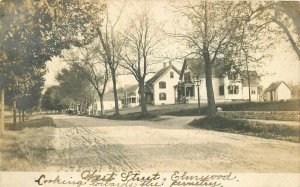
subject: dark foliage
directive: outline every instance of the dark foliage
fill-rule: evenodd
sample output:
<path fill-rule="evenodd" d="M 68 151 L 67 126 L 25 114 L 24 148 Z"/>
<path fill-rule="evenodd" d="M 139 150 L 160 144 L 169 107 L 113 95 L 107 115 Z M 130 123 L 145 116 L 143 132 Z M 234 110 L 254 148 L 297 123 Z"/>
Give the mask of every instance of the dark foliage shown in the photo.
<path fill-rule="evenodd" d="M 225 118 L 218 116 L 211 118 L 204 118 L 199 120 L 195 120 L 189 124 L 189 125 L 203 129 L 224 132 L 234 133 L 260 137 L 267 138 L 275 139 L 284 140 L 295 142 L 300 142 L 300 137 L 299 139 L 300 131 L 300 126 L 291 126 L 279 124 L 265 124 L 261 122 L 252 121 L 246 120 L 235 119 Z"/>

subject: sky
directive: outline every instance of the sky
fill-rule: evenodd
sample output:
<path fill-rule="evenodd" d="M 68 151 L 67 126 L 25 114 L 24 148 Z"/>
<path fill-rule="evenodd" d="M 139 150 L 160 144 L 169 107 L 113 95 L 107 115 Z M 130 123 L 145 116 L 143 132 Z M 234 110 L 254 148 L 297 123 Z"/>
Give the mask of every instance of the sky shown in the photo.
<path fill-rule="evenodd" d="M 280 39 L 280 41 L 275 44 L 270 48 L 266 52 L 271 54 L 272 58 L 265 61 L 263 67 L 257 70 L 259 74 L 263 74 L 261 85 L 265 88 L 274 81 L 282 80 L 290 84 L 299 84 L 300 80 L 300 61 L 297 57 L 296 53 L 292 50 L 290 43 L 284 39 Z M 120 20 L 118 24 L 120 28 L 125 28 L 127 24 L 127 20 L 133 16 L 132 12 L 136 10 L 141 10 L 141 7 L 144 7 L 145 2 L 150 9 L 153 17 L 161 26 L 161 28 L 170 32 L 176 27 L 176 23 L 174 23 L 174 14 L 166 1 L 162 0 L 145 1 L 127 0 Z M 55 56 L 52 60 L 47 62 L 48 72 L 45 77 L 46 81 L 45 83 L 46 87 L 58 84 L 54 76 L 63 68 L 67 67 L 66 63 Z M 177 44 L 172 40 L 165 40 L 162 44 L 161 51 L 162 55 L 168 57 L 172 58 L 182 53 L 183 54 L 188 53 L 187 49 L 183 48 L 181 44 Z M 118 85 L 122 86 L 125 84 L 136 84 L 134 77 L 129 75 L 121 75 L 119 78 Z M 117 16 L 122 6 L 115 1 L 108 1 L 111 3 L 109 9 L 111 16 Z M 167 62 L 170 61 L 166 58 L 156 65 L 150 68 L 154 72 L 163 67 L 163 62 Z M 183 59 L 176 60 L 172 63 L 180 70 L 183 63 Z M 153 74 L 153 73 L 148 76 L 149 79 Z"/>

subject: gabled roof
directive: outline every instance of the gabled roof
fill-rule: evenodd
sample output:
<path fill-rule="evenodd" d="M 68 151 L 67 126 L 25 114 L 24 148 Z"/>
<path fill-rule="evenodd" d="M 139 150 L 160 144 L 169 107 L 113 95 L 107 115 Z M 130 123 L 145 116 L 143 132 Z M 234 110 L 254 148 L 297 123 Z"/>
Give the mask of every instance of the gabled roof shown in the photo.
<path fill-rule="evenodd" d="M 283 83 L 291 90 L 289 86 L 283 81 L 275 81 L 277 82 L 272 82 L 269 87 L 265 90 L 265 92 L 269 92 L 274 91 Z"/>
<path fill-rule="evenodd" d="M 180 80 L 182 80 L 184 74 L 184 70 L 187 68 L 188 68 L 195 69 L 190 67 L 196 67 L 198 68 L 200 72 L 198 72 L 201 76 L 199 77 L 204 78 L 205 78 L 205 66 L 203 60 L 202 62 L 200 58 L 185 58 L 184 61 L 181 71 L 180 76 Z M 228 67 L 224 65 L 217 62 L 215 63 L 214 64 L 212 76 L 215 78 L 222 78 L 225 73 L 225 72 L 229 70 L 229 65 Z"/>
<path fill-rule="evenodd" d="M 291 85 L 290 87 L 292 90 L 292 94 L 295 95 L 299 95 L 300 93 L 300 85 Z"/>
<path fill-rule="evenodd" d="M 171 65 L 166 67 L 165 67 L 161 69 L 151 78 L 147 81 L 146 80 L 146 84 L 153 84 L 159 80 L 162 76 L 166 74 L 169 69 L 172 69 L 179 74 L 180 74 L 180 72 L 175 66 Z"/>
<path fill-rule="evenodd" d="M 250 85 L 251 86 L 256 86 L 260 85 L 261 80 L 260 77 L 256 71 L 249 71 Z M 247 88 L 248 84 L 247 75 L 247 71 L 242 71 L 241 73 L 243 77 L 243 81 L 242 82 L 243 86 L 246 86 Z"/>
<path fill-rule="evenodd" d="M 138 85 L 125 85 L 125 89 L 124 87 L 121 87 L 117 89 L 117 93 L 119 98 L 124 96 L 125 94 L 125 90 L 128 93 L 127 96 L 135 95 L 130 93 L 135 93 L 136 89 L 138 89 Z M 114 101 L 114 93 L 112 89 L 108 91 L 104 94 L 104 101 Z"/>
<path fill-rule="evenodd" d="M 300 91 L 300 85 L 290 85 L 290 87 L 292 90 L 293 91 Z"/>
<path fill-rule="evenodd" d="M 134 92 L 139 88 L 138 84 L 134 85 L 125 85 L 124 87 L 124 91 L 129 92 Z"/>
<path fill-rule="evenodd" d="M 123 87 L 117 89 L 118 95 L 118 97 L 123 97 L 125 94 L 126 91 L 126 95 L 129 96 L 135 95 L 136 90 L 139 88 L 138 84 L 134 84 L 136 85 L 126 85 Z"/>

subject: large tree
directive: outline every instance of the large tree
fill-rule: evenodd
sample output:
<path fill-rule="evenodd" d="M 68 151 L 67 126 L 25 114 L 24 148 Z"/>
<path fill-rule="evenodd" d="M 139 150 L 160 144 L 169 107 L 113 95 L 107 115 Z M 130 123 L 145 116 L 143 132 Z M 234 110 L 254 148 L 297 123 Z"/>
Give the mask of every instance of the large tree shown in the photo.
<path fill-rule="evenodd" d="M 42 98 L 41 105 L 42 109 L 47 110 L 51 110 L 56 112 L 54 113 L 61 112 L 64 108 L 65 110 L 68 106 L 62 103 L 63 98 L 59 90 L 59 86 L 52 86 L 47 89 Z"/>
<path fill-rule="evenodd" d="M 36 94 L 29 89 L 32 87 L 39 87 L 36 91 L 41 90 L 43 83 L 42 77 L 45 72 L 45 61 L 50 59 L 50 55 L 46 53 L 46 43 L 42 36 L 46 29 L 45 20 L 42 19 L 45 14 L 45 10 L 41 7 L 39 3 L 28 2 L 28 4 L 22 1 L 14 2 L 5 1 L 1 3 L 1 10 L 3 10 L 3 16 L 0 21 L 1 34 L 0 35 L 1 44 L 0 48 L 1 74 L 1 84 L 3 84 L 6 90 L 6 94 L 10 100 L 6 99 L 6 103 L 12 103 L 13 107 L 14 124 L 16 124 L 16 114 L 17 100 L 24 100 L 23 97 L 28 98 L 28 94 L 32 97 L 38 97 L 34 99 L 39 101 L 39 94 Z M 29 105 L 27 109 L 30 109 Z"/>
<path fill-rule="evenodd" d="M 268 15 L 269 17 L 268 19 L 277 24 L 283 31 L 287 37 L 293 49 L 296 53 L 300 61 L 300 21 L 299 16 L 300 18 L 300 2 L 298 1 L 283 1 L 279 2 L 275 2 L 271 8 L 270 8 L 273 13 L 274 14 Z M 266 10 L 266 12 L 270 11 L 271 10 Z"/>
<path fill-rule="evenodd" d="M 56 75 L 56 79 L 59 83 L 59 85 L 58 89 L 61 99 L 62 97 L 62 102 L 64 105 L 68 105 L 69 109 L 73 109 L 78 107 L 76 106 L 80 106 L 77 112 L 80 113 L 84 113 L 86 112 L 89 105 L 92 104 L 93 100 L 93 89 L 91 85 L 87 79 L 87 77 L 86 73 L 81 71 L 80 69 L 75 66 L 70 66 L 69 68 L 65 68 L 63 69 Z"/>
<path fill-rule="evenodd" d="M 0 1 L 0 8 L 0 66 L 1 74 L 0 78 L 1 86 L 7 89 L 14 107 L 14 123 L 16 120 L 16 100 L 25 94 L 22 84 L 18 84 L 24 79 L 29 80 L 28 83 L 32 83 L 33 78 L 32 74 L 42 77 L 45 69 L 45 62 L 53 56 L 58 55 L 62 49 L 69 48 L 71 44 L 76 45 L 82 45 L 91 41 L 93 37 L 93 30 L 90 26 L 90 22 L 91 18 L 98 14 L 105 8 L 105 4 L 100 1 L 87 1 L 77 0 L 73 1 L 67 0 L 63 1 L 59 0 L 43 0 L 39 1 L 29 0 L 21 0 L 17 1 Z"/>
<path fill-rule="evenodd" d="M 256 22 L 256 27 L 260 25 L 259 30 L 265 29 L 269 31 L 269 35 L 273 33 L 274 37 L 280 37 L 280 35 L 287 38 L 298 57 L 300 60 L 300 22 L 299 18 L 300 14 L 300 2 L 296 1 L 265 1 L 260 2 L 247 2 L 247 12 L 250 16 L 248 22 Z"/>
<path fill-rule="evenodd" d="M 126 37 L 125 35 L 126 40 L 125 47 L 124 51 L 122 55 L 122 61 L 121 66 L 130 72 L 134 76 L 137 81 L 139 85 L 139 92 L 141 99 L 141 112 L 143 116 L 147 116 L 147 110 L 145 94 L 145 80 L 146 76 L 149 72 L 149 67 L 153 61 L 153 55 L 155 55 L 155 49 L 157 52 L 157 47 L 160 40 L 161 40 L 159 32 L 160 30 L 154 20 L 150 16 L 148 10 L 144 10 L 141 14 L 136 14 L 134 19 L 132 20 L 130 26 L 129 24 L 130 29 L 126 33 Z"/>
<path fill-rule="evenodd" d="M 102 56 L 110 71 L 111 81 L 112 79 L 114 97 L 115 105 L 114 109 L 115 111 L 115 115 L 119 115 L 119 106 L 117 88 L 117 82 L 118 68 L 120 64 L 121 60 L 121 55 L 124 43 L 124 41 L 121 36 L 120 32 L 117 29 L 118 24 L 121 16 L 123 12 L 124 4 L 120 11 L 115 21 L 112 21 L 111 15 L 109 13 L 107 9 L 106 11 L 106 15 L 100 25 L 99 21 L 94 19 L 93 28 L 95 28 L 97 35 L 99 45 L 103 50 Z"/>
<path fill-rule="evenodd" d="M 187 41 L 189 47 L 194 55 L 198 56 L 205 66 L 205 72 L 208 106 L 208 116 L 214 116 L 216 113 L 213 85 L 212 81 L 213 67 L 218 66 L 221 61 L 217 60 L 223 57 L 222 53 L 230 44 L 233 38 L 236 37 L 238 31 L 242 24 L 244 24 L 246 5 L 242 2 L 228 2 L 210 1 L 192 2 L 188 1 L 186 5 L 176 6 L 176 10 L 186 17 L 190 24 L 185 29 L 186 33 L 176 33 L 173 35 Z"/>
<path fill-rule="evenodd" d="M 68 62 L 71 68 L 76 69 L 82 73 L 83 75 L 81 78 L 88 82 L 92 85 L 98 96 L 100 101 L 101 115 L 104 115 L 104 96 L 106 89 L 107 84 L 110 78 L 110 73 L 107 61 L 103 52 L 99 46 L 93 44 L 79 48 L 74 48 L 64 55 L 64 60 Z"/>

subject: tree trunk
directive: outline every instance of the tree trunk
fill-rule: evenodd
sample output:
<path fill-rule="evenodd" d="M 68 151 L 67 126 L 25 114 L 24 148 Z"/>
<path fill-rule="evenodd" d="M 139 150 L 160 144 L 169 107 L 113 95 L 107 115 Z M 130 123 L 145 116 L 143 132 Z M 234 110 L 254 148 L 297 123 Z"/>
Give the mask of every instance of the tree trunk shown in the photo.
<path fill-rule="evenodd" d="M 113 89 L 114 94 L 115 108 L 115 114 L 113 115 L 119 115 L 119 105 L 118 100 L 117 89 L 116 80 L 116 76 L 114 71 L 112 71 L 112 75 Z"/>
<path fill-rule="evenodd" d="M 100 101 L 101 117 L 102 116 L 105 114 L 104 107 L 104 96 L 102 94 L 98 93 L 98 94 Z"/>
<path fill-rule="evenodd" d="M 16 126 L 17 120 L 16 121 L 17 116 L 16 118 L 17 113 L 16 115 L 17 111 L 16 106 L 16 99 L 14 99 L 13 102 L 13 125 Z"/>
<path fill-rule="evenodd" d="M 18 109 L 19 121 L 20 124 L 21 122 L 21 111 L 22 110 Z"/>
<path fill-rule="evenodd" d="M 87 98 L 85 98 L 85 113 L 88 113 L 88 105 Z"/>
<path fill-rule="evenodd" d="M 0 126 L 1 130 L 1 136 L 3 134 L 5 129 L 4 128 L 5 123 L 4 122 L 4 89 L 2 89 L 1 92 L 1 125 L 0 123 L 1 127 Z"/>
<path fill-rule="evenodd" d="M 291 34 L 288 29 L 283 23 L 276 19 L 273 19 L 274 24 L 275 23 L 283 29 L 289 40 L 291 44 L 299 59 L 300 61 L 300 50 L 297 45 Z"/>
<path fill-rule="evenodd" d="M 250 103 L 251 101 L 251 89 L 250 78 L 248 64 L 248 63 L 246 58 L 247 68 L 247 75 L 248 87 L 249 101 Z"/>
<path fill-rule="evenodd" d="M 143 80 L 139 82 L 139 92 L 141 99 L 141 112 L 142 116 L 146 116 L 148 115 L 146 101 L 145 94 L 144 90 L 145 91 L 144 81 Z"/>
<path fill-rule="evenodd" d="M 82 116 L 83 112 L 83 107 L 84 109 L 83 104 L 83 102 L 81 102 L 80 107 L 80 113 Z"/>
<path fill-rule="evenodd" d="M 212 76 L 212 62 L 210 60 L 208 52 L 204 52 L 203 57 L 204 55 L 205 66 L 206 84 L 207 93 L 208 109 L 208 117 L 212 117 L 216 115 L 216 109 L 214 95 L 213 87 Z"/>
<path fill-rule="evenodd" d="M 25 119 L 25 112 L 26 111 L 22 110 L 22 120 L 24 123 Z"/>
<path fill-rule="evenodd" d="M 202 53 L 205 65 L 206 86 L 207 92 L 208 112 L 208 117 L 212 117 L 216 115 L 216 109 L 214 95 L 212 79 L 212 68 L 213 63 L 210 58 L 208 40 L 208 23 L 209 25 L 208 18 L 208 13 L 209 9 L 207 5 L 207 3 L 209 2 L 205 1 L 204 14 L 204 34 L 203 53 Z"/>
<path fill-rule="evenodd" d="M 76 104 L 77 115 L 80 114 L 80 105 L 78 104 Z"/>

